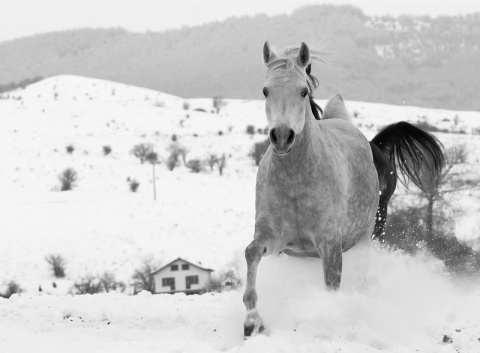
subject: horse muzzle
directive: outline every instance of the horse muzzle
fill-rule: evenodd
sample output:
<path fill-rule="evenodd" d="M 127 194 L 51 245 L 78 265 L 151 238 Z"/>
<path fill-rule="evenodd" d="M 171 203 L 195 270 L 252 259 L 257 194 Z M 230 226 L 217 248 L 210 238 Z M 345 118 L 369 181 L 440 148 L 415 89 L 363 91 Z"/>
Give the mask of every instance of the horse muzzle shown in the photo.
<path fill-rule="evenodd" d="M 279 155 L 286 155 L 290 152 L 293 147 L 295 140 L 295 131 L 289 127 L 283 126 L 271 129 L 269 136 L 273 147 L 274 152 Z"/>

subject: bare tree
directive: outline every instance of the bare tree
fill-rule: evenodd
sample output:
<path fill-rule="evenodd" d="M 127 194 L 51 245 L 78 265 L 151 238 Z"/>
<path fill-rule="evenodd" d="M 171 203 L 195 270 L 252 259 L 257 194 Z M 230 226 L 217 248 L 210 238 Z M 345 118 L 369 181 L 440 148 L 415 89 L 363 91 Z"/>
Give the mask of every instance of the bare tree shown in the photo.
<path fill-rule="evenodd" d="M 55 277 L 57 278 L 61 278 L 65 277 L 65 259 L 60 255 L 49 254 L 45 259 L 52 267 L 53 272 Z"/>
<path fill-rule="evenodd" d="M 146 161 L 146 157 L 149 153 L 153 152 L 153 145 L 151 144 L 141 143 L 143 144 L 138 144 L 133 147 L 130 153 L 134 155 L 135 157 L 139 158 L 142 164 Z"/>
<path fill-rule="evenodd" d="M 136 269 L 132 277 L 135 293 L 145 290 L 154 293 L 155 289 L 154 279 L 152 273 L 156 268 L 155 262 L 150 259 L 146 259 L 139 268 Z"/>
<path fill-rule="evenodd" d="M 425 181 L 426 189 L 420 192 L 420 197 L 427 199 L 426 224 L 426 230 L 427 238 L 431 239 L 433 236 L 433 213 L 435 202 L 444 200 L 443 196 L 450 193 L 477 188 L 480 184 L 480 180 L 474 178 L 462 177 L 455 167 L 465 162 L 468 153 L 464 144 L 448 149 L 445 153 L 445 165 L 441 174 L 437 176 L 425 169 L 422 173 L 422 177 Z"/>
<path fill-rule="evenodd" d="M 66 168 L 58 177 L 58 178 L 61 183 L 61 191 L 67 191 L 71 190 L 76 186 L 76 182 L 78 178 L 77 172 L 74 169 L 70 168 Z"/>
<path fill-rule="evenodd" d="M 228 104 L 224 101 L 222 96 L 214 96 L 212 100 L 213 106 L 216 111 L 217 114 L 219 114 L 220 110 L 225 106 Z"/>

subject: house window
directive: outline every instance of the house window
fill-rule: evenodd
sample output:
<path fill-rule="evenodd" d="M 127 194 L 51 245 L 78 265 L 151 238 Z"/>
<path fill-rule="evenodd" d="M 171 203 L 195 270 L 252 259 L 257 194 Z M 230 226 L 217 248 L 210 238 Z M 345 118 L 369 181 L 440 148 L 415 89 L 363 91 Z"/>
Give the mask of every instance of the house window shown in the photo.
<path fill-rule="evenodd" d="M 182 264 L 182 270 L 189 270 L 189 264 Z"/>
<path fill-rule="evenodd" d="M 171 291 L 174 291 L 175 289 L 175 278 L 162 278 L 162 286 L 165 287 L 170 286 Z"/>
<path fill-rule="evenodd" d="M 178 265 L 171 265 L 171 271 L 178 271 Z"/>
<path fill-rule="evenodd" d="M 186 289 L 190 289 L 192 284 L 197 284 L 199 283 L 199 279 L 198 275 L 194 275 L 196 276 L 186 276 Z"/>

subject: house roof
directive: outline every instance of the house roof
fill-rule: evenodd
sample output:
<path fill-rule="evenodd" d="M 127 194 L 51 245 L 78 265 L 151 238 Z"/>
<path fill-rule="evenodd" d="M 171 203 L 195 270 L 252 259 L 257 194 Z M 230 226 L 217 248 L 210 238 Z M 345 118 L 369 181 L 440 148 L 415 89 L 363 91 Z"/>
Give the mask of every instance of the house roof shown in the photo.
<path fill-rule="evenodd" d="M 183 261 L 189 264 L 198 268 L 207 271 L 212 272 L 215 270 L 203 267 L 199 264 L 197 264 L 193 262 L 188 261 L 182 258 L 178 257 L 178 258 L 170 262 L 163 266 L 152 272 L 150 273 L 153 275 L 157 273 L 171 265 L 173 263 L 179 260 Z"/>

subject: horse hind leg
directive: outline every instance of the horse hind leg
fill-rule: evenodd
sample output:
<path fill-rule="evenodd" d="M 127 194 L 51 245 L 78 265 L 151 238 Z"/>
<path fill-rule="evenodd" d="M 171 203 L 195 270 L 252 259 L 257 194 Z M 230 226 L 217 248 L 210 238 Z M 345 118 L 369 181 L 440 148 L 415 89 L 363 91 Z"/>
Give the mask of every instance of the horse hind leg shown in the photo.
<path fill-rule="evenodd" d="M 396 177 L 392 171 L 387 176 L 383 178 L 386 181 L 380 180 L 380 185 L 383 186 L 380 191 L 379 203 L 375 218 L 374 234 L 372 235 L 372 239 L 375 239 L 383 243 L 385 234 L 384 230 L 387 217 L 388 213 L 388 205 L 389 201 L 395 190 L 396 186 Z"/>

